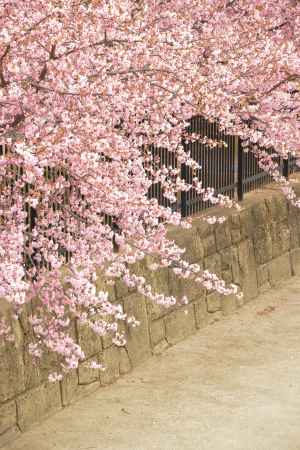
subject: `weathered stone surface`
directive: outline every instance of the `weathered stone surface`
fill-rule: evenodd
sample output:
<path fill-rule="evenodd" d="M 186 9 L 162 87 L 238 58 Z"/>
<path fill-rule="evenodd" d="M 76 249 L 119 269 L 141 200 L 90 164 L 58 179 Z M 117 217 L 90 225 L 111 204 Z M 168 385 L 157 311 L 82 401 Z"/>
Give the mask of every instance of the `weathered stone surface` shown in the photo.
<path fill-rule="evenodd" d="M 231 231 L 231 239 L 233 244 L 235 244 L 241 241 L 242 239 L 242 235 L 240 229 L 234 229 L 232 230 Z"/>
<path fill-rule="evenodd" d="M 139 327 L 130 327 L 128 331 L 127 340 L 127 347 L 130 360 L 133 366 L 135 366 L 143 361 L 148 358 L 151 354 L 151 350 L 149 332 L 149 326 L 147 313 L 145 300 L 143 296 L 136 294 L 134 294 L 124 300 L 124 310 L 129 316 L 133 315 L 140 323 Z"/>
<path fill-rule="evenodd" d="M 216 275 L 221 276 L 221 258 L 219 254 L 217 253 L 215 254 L 214 254 L 205 258 L 204 263 L 204 268 L 209 271 L 216 274 Z"/>
<path fill-rule="evenodd" d="M 288 225 L 290 232 L 290 247 L 291 249 L 298 248 L 300 245 L 300 233 L 299 235 L 300 227 L 300 222 L 299 217 L 295 210 L 299 208 L 290 207 L 289 212 L 288 221 Z"/>
<path fill-rule="evenodd" d="M 195 332 L 196 328 L 195 318 L 194 313 L 194 308 L 193 304 L 189 304 L 179 310 L 173 312 L 165 318 L 166 334 L 166 338 L 168 343 L 172 345 L 182 340 L 191 334 Z"/>
<path fill-rule="evenodd" d="M 202 217 L 194 217 L 193 220 L 193 228 L 197 229 L 197 232 L 200 236 L 202 240 L 207 237 L 214 234 L 214 231 L 212 226 L 204 220 L 203 219 Z"/>
<path fill-rule="evenodd" d="M 108 333 L 103 336 L 102 335 L 101 341 L 102 339 L 102 345 L 103 349 L 109 348 L 109 347 L 113 345 L 113 333 L 109 332 Z M 118 321 L 118 332 L 124 334 L 126 333 L 126 326 L 124 321 Z M 113 319 L 108 317 L 105 319 L 109 322 L 113 321 L 111 320 Z M 124 302 L 119 301 L 118 303 L 120 304 Z"/>
<path fill-rule="evenodd" d="M 102 342 L 101 337 L 93 332 L 87 325 L 83 325 L 77 324 L 78 334 L 78 342 L 84 352 L 86 358 L 89 358 L 94 355 L 102 351 Z"/>
<path fill-rule="evenodd" d="M 214 254 L 216 251 L 216 244 L 215 235 L 213 234 L 211 234 L 206 237 L 205 237 L 202 238 L 203 252 L 204 257 Z"/>
<path fill-rule="evenodd" d="M 109 298 L 109 299 L 111 302 L 115 301 L 116 297 L 116 293 L 115 286 L 107 283 L 107 280 L 101 271 L 97 270 L 96 288 L 97 293 L 98 292 L 101 291 L 108 292 Z"/>
<path fill-rule="evenodd" d="M 233 313 L 237 308 L 236 300 L 236 296 L 234 295 L 231 295 L 227 296 L 221 296 L 221 309 L 224 315 L 228 315 Z"/>
<path fill-rule="evenodd" d="M 232 247 L 221 250 L 219 253 L 221 258 L 221 269 L 223 270 L 227 270 L 231 269 L 233 264 L 235 254 L 234 256 L 234 254 L 233 247 Z"/>
<path fill-rule="evenodd" d="M 160 355 L 171 346 L 170 345 L 165 339 L 159 343 L 154 347 L 152 351 L 153 355 Z"/>
<path fill-rule="evenodd" d="M 283 220 L 287 217 L 288 210 L 287 209 L 287 202 L 283 195 L 280 195 L 278 192 L 277 195 L 272 196 L 272 198 L 268 199 L 265 200 L 266 205 L 272 220 L 279 222 Z"/>
<path fill-rule="evenodd" d="M 18 425 L 22 432 L 29 428 L 32 424 L 40 421 L 50 413 L 60 408 L 61 404 L 60 388 L 59 383 L 47 383 L 28 391 L 17 398 L 16 402 L 17 406 L 17 415 Z"/>
<path fill-rule="evenodd" d="M 130 290 L 128 287 L 122 280 L 118 279 L 116 280 L 115 281 L 115 289 L 116 299 L 118 300 L 122 299 L 130 294 L 131 291 Z"/>
<path fill-rule="evenodd" d="M 251 237 L 254 234 L 256 226 L 254 219 L 254 217 L 250 208 L 246 208 L 248 209 L 243 210 L 240 212 L 240 216 L 241 234 L 243 239 Z"/>
<path fill-rule="evenodd" d="M 274 286 L 282 281 L 286 280 L 288 278 L 292 275 L 291 270 L 291 266 L 290 255 L 291 254 L 287 253 L 273 260 L 268 264 L 269 270 L 269 279 L 272 287 L 273 286 Z"/>
<path fill-rule="evenodd" d="M 120 374 L 120 355 L 119 348 L 113 345 L 112 347 L 105 349 L 103 353 L 101 361 L 105 367 L 105 371 L 100 371 L 100 376 L 101 384 L 104 385 L 110 384 L 117 380 Z"/>
<path fill-rule="evenodd" d="M 154 292 L 161 292 L 167 295 L 169 292 L 169 268 L 159 268 L 159 270 L 151 271 L 148 266 L 155 262 L 154 258 L 147 256 L 141 261 L 131 266 L 131 270 L 136 274 L 145 278 L 146 282 L 151 284 Z"/>
<path fill-rule="evenodd" d="M 232 266 L 231 266 L 233 282 L 238 285 L 240 286 L 241 284 L 241 271 L 239 263 L 238 248 L 234 246 L 231 248 L 232 261 L 231 259 Z"/>
<path fill-rule="evenodd" d="M 267 264 L 265 264 L 257 267 L 257 279 L 258 287 L 262 287 L 264 285 L 269 282 L 269 269 Z"/>
<path fill-rule="evenodd" d="M 189 279 L 185 279 L 179 278 L 171 269 L 170 271 L 169 278 L 169 282 L 170 294 L 174 296 L 179 299 L 186 295 L 189 300 L 193 300 L 198 299 L 204 296 L 205 291 L 198 282 Z M 202 270 L 204 265 L 199 264 Z M 167 309 L 166 313 L 168 314 L 171 311 Z"/>
<path fill-rule="evenodd" d="M 253 243 L 249 240 L 245 240 L 240 243 L 238 247 L 238 252 L 240 272 L 240 277 L 242 288 L 244 295 L 244 301 L 247 301 L 257 296 L 258 292 L 257 284 L 256 265 L 254 254 Z"/>
<path fill-rule="evenodd" d="M 297 249 L 292 249 L 290 253 L 291 262 L 292 272 L 293 275 L 299 275 L 300 273 L 300 248 L 295 248 Z"/>
<path fill-rule="evenodd" d="M 230 246 L 232 242 L 231 239 L 231 235 L 230 226 L 227 220 L 221 224 L 217 224 L 215 228 L 216 243 L 217 249 L 217 250 L 221 250 Z"/>
<path fill-rule="evenodd" d="M 228 219 L 230 224 L 231 229 L 240 229 L 240 213 L 238 212 L 239 213 L 232 212 Z"/>
<path fill-rule="evenodd" d="M 256 227 L 259 226 L 264 226 L 268 221 L 268 219 L 269 213 L 266 205 L 265 202 L 257 202 L 251 208 L 254 220 Z"/>
<path fill-rule="evenodd" d="M 207 326 L 209 321 L 206 300 L 205 298 L 198 300 L 194 304 L 194 310 L 195 314 L 196 326 L 198 329 Z"/>
<path fill-rule="evenodd" d="M 91 358 L 91 359 L 81 363 L 78 368 L 78 378 L 79 384 L 83 385 L 90 384 L 94 382 L 99 381 L 100 379 L 99 369 L 92 369 L 90 366 L 91 361 L 96 361 L 98 364 L 98 358 Z"/>
<path fill-rule="evenodd" d="M 287 252 L 290 248 L 290 231 L 288 227 L 287 223 L 283 222 L 280 223 L 272 222 L 270 230 L 271 231 L 272 243 L 272 258 L 276 258 L 282 254 Z"/>
<path fill-rule="evenodd" d="M 127 348 L 120 348 L 119 351 L 119 369 L 120 375 L 123 375 L 131 371 L 131 365 L 127 350 L 125 349 Z"/>
<path fill-rule="evenodd" d="M 165 338 L 165 325 L 163 319 L 159 319 L 159 320 L 152 321 L 150 324 L 150 331 L 151 343 L 152 347 L 156 346 L 157 344 Z"/>
<path fill-rule="evenodd" d="M 208 312 L 211 313 L 221 310 L 221 296 L 217 292 L 213 292 L 209 294 L 208 294 L 206 299 L 207 307 Z"/>
<path fill-rule="evenodd" d="M 211 325 L 221 320 L 223 315 L 222 311 L 216 311 L 216 312 L 208 314 L 208 324 Z"/>
<path fill-rule="evenodd" d="M 65 375 L 63 379 L 60 383 L 61 387 L 61 396 L 62 406 L 67 406 L 71 404 L 77 397 L 78 395 L 78 375 L 77 371 L 71 371 L 71 372 Z"/>
<path fill-rule="evenodd" d="M 272 259 L 272 239 L 269 225 L 265 224 L 264 226 L 257 226 L 256 230 L 253 236 L 253 240 L 255 256 L 257 264 L 264 264 Z"/>
<path fill-rule="evenodd" d="M 194 227 L 188 230 L 184 229 L 176 229 L 174 228 L 168 232 L 168 238 L 175 241 L 178 246 L 187 249 L 183 255 L 184 259 L 191 263 L 195 263 L 202 260 L 204 255 L 203 241 L 201 236 Z"/>
<path fill-rule="evenodd" d="M 231 235 L 231 240 L 233 244 L 239 243 L 242 238 L 241 229 L 240 218 L 239 214 L 232 214 L 229 219 Z"/>
<path fill-rule="evenodd" d="M 224 281 L 225 281 L 227 285 L 228 284 L 232 283 L 233 279 L 233 277 L 231 269 L 223 271 L 222 272 L 221 276 Z"/>
<path fill-rule="evenodd" d="M 15 428 L 17 420 L 16 417 L 16 405 L 15 401 L 10 401 L 6 403 L 1 405 L 0 406 L 0 435 L 1 435 L 6 432 L 11 428 Z"/>
<path fill-rule="evenodd" d="M 0 345 L 0 404 L 14 397 L 24 391 L 25 387 L 25 369 L 23 357 L 23 347 L 24 343 L 23 336 L 19 323 L 15 321 L 14 326 L 15 343 L 5 343 L 4 345 Z"/>

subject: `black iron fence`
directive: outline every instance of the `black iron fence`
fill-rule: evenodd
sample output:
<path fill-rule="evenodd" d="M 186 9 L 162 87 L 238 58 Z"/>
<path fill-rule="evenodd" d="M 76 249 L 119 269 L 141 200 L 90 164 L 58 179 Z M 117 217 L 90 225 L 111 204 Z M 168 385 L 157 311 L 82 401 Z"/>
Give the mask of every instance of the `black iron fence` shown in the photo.
<path fill-rule="evenodd" d="M 188 133 L 195 133 L 212 140 L 218 141 L 219 145 L 214 148 L 200 141 L 187 143 L 183 142 L 185 150 L 190 152 L 193 159 L 202 167 L 197 175 L 204 188 L 209 187 L 214 188 L 216 193 L 226 195 L 233 199 L 241 201 L 245 193 L 252 191 L 272 182 L 272 177 L 260 167 L 256 156 L 249 147 L 244 146 L 240 138 L 223 133 L 216 122 L 212 123 L 202 117 L 192 117 L 190 126 L 187 130 Z M 157 198 L 160 204 L 171 207 L 175 210 L 180 211 L 183 217 L 192 215 L 212 206 L 209 202 L 203 201 L 193 188 L 187 192 L 182 192 L 178 201 L 170 205 L 163 196 L 160 184 L 156 183 L 149 189 L 149 197 Z M 297 170 L 296 159 L 290 154 L 287 161 L 278 157 L 279 168 L 282 174 L 287 177 Z M 153 148 L 154 154 L 161 156 L 160 165 L 178 167 L 174 155 L 164 149 Z M 181 177 L 190 185 L 194 176 L 192 169 L 184 164 L 181 164 Z"/>
<path fill-rule="evenodd" d="M 210 122 L 200 116 L 192 117 L 187 133 L 194 133 L 210 140 L 218 141 L 218 145 L 212 148 L 208 143 L 203 142 L 203 138 L 190 143 L 183 139 L 183 145 L 185 150 L 190 153 L 192 158 L 200 165 L 201 169 L 196 174 L 204 188 L 214 188 L 217 194 L 222 194 L 241 201 L 245 193 L 252 191 L 272 182 L 272 177 L 259 167 L 257 158 L 251 150 L 246 148 L 237 136 L 228 135 L 221 131 L 217 122 Z M 183 217 L 190 216 L 210 207 L 212 205 L 207 201 L 203 201 L 201 196 L 192 188 L 189 192 L 183 192 L 177 196 L 177 202 L 171 202 L 165 197 L 160 183 L 153 183 L 148 193 L 149 198 L 157 198 L 159 203 L 181 213 Z M 195 174 L 191 168 L 184 164 L 179 164 L 176 155 L 166 149 L 151 146 L 150 150 L 155 160 L 155 165 L 159 167 L 170 167 L 179 169 L 181 176 L 187 183 L 191 184 Z M 295 156 L 289 155 L 288 160 L 277 159 L 282 174 L 287 177 L 297 169 Z M 27 223 L 31 230 L 34 226 L 36 214 L 35 209 L 26 204 L 25 208 L 27 212 Z M 50 167 L 45 169 L 45 178 L 55 180 L 57 176 L 62 175 L 62 171 Z M 13 178 L 17 179 L 21 174 L 22 168 L 11 167 L 13 173 L 8 180 L 2 180 L 1 184 L 13 183 Z M 113 219 L 105 214 L 105 223 L 112 225 Z M 5 147 L 0 145 L 0 156 L 5 154 Z M 28 184 L 23 190 L 28 190 Z M 57 208 L 54 203 L 53 208 Z"/>

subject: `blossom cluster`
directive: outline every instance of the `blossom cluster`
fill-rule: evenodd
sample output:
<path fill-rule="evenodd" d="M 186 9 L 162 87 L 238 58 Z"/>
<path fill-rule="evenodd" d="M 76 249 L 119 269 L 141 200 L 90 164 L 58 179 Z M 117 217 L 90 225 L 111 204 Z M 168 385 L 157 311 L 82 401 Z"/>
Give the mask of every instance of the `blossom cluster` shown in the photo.
<path fill-rule="evenodd" d="M 274 148 L 277 156 L 300 151 L 299 111 L 300 49 L 300 3 L 296 0 L 169 0 L 102 0 L 34 0 L 12 1 L 0 0 L 0 143 L 8 149 L 0 154 L 0 304 L 8 303 L 14 321 L 30 309 L 34 340 L 28 348 L 34 358 L 41 358 L 44 351 L 56 352 L 59 362 L 58 370 L 51 375 L 51 381 L 59 381 L 63 373 L 75 368 L 86 356 L 72 335 L 74 323 L 86 326 L 101 337 L 110 332 L 116 345 L 124 345 L 125 341 L 118 325 L 123 320 L 130 326 L 138 326 L 137 321 L 123 312 L 108 296 L 115 280 L 120 279 L 131 289 L 136 289 L 155 303 L 171 306 L 180 300 L 153 291 L 151 285 L 134 273 L 134 265 L 146 257 L 154 258 L 152 270 L 167 267 L 181 277 L 226 295 L 240 295 L 236 286 L 228 286 L 216 276 L 184 261 L 184 251 L 167 239 L 166 226 L 170 224 L 188 228 L 191 223 L 147 195 L 151 184 L 160 183 L 165 198 L 174 203 L 179 193 L 194 189 L 205 202 L 227 208 L 239 208 L 234 201 L 200 184 L 201 167 L 184 148 L 181 139 L 193 116 L 200 115 L 210 120 L 218 120 L 222 130 L 237 135 L 260 148 Z M 150 150 L 151 146 L 166 148 L 178 162 L 188 165 L 196 175 L 191 185 L 181 179 L 178 168 L 165 165 Z M 270 171 L 294 206 L 300 206 L 286 180 L 279 175 L 275 159 L 257 150 L 260 165 Z M 192 141 L 196 139 L 210 148 L 221 144 L 197 133 L 183 138 Z M 0 324 L 0 336 L 9 339 L 11 327 L 2 317 Z M 222 223 L 225 217 L 203 217 L 209 224 Z M 100 273 L 106 275 L 106 285 L 97 288 Z"/>

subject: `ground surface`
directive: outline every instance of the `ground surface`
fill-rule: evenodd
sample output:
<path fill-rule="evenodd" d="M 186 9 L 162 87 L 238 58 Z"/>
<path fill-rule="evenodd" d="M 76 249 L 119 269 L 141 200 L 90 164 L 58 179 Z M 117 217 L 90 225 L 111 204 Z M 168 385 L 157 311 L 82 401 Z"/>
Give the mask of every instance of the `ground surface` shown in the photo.
<path fill-rule="evenodd" d="M 101 389 L 92 395 L 67 408 L 20 437 L 6 450 L 192 450 L 300 450 L 300 277 L 290 279 L 281 287 L 265 294 L 233 315 L 205 329 L 159 356 L 154 357 L 141 367 L 112 386 Z"/>

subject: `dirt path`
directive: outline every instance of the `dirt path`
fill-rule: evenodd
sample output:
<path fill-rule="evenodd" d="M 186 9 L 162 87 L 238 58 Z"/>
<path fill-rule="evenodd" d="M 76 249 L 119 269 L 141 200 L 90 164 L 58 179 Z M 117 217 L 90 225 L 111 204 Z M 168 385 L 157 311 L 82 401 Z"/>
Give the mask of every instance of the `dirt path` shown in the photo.
<path fill-rule="evenodd" d="M 205 329 L 159 356 L 154 357 L 141 367 L 112 386 L 98 390 L 95 394 L 60 412 L 13 443 L 7 450 L 179 450 L 300 450 L 300 277 L 288 281 L 279 289 L 266 293 L 231 316 Z"/>

